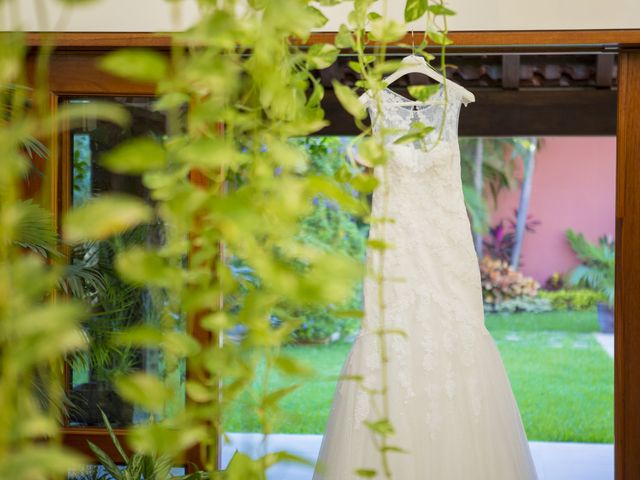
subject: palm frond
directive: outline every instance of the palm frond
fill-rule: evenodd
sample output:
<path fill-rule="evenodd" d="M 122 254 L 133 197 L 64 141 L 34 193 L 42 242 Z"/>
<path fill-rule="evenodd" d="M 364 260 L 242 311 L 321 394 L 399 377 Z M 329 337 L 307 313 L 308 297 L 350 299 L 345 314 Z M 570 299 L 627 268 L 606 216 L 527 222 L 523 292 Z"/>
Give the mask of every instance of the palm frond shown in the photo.
<path fill-rule="evenodd" d="M 44 208 L 30 200 L 20 201 L 17 207 L 19 216 L 14 233 L 14 241 L 17 246 L 31 250 L 40 255 L 48 258 L 55 257 L 60 255 L 57 249 L 58 239 L 56 232 L 53 225 L 53 218 L 51 213 Z"/>
<path fill-rule="evenodd" d="M 484 200 L 481 195 L 470 185 L 463 185 L 463 193 L 466 206 L 471 218 L 472 229 L 477 232 L 484 233 L 488 232 L 488 211 Z"/>

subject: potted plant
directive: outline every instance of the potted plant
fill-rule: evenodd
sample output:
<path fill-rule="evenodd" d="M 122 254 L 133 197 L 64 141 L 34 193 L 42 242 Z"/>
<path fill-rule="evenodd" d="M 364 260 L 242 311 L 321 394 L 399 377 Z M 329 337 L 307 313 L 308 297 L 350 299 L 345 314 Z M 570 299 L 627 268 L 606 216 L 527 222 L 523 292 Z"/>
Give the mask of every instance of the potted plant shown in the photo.
<path fill-rule="evenodd" d="M 603 295 L 604 301 L 598 303 L 597 309 L 598 313 L 598 318 L 602 332 L 607 333 L 614 333 L 614 315 L 613 311 L 615 271 L 615 245 L 613 239 L 608 236 L 601 236 L 595 244 L 588 242 L 582 234 L 577 234 L 569 228 L 565 233 L 571 246 L 582 263 L 571 272 L 568 279 L 570 285 L 587 287 L 596 290 Z"/>

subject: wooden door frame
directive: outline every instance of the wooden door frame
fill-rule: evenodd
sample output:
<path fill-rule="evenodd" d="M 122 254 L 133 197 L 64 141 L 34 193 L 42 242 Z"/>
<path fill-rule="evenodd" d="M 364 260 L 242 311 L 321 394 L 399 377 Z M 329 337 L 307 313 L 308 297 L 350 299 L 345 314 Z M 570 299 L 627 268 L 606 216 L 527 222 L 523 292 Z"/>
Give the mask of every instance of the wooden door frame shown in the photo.
<path fill-rule="evenodd" d="M 640 157 L 640 29 L 627 30 L 541 31 L 498 31 L 452 32 L 451 36 L 455 43 L 451 48 L 457 51 L 488 52 L 520 52 L 541 51 L 545 52 L 612 51 L 619 53 L 617 130 L 616 211 L 615 330 L 615 480 L 637 480 L 640 476 L 640 369 L 640 323 L 634 317 L 640 309 Z M 170 46 L 170 36 L 130 32 L 126 33 L 65 33 L 51 34 L 31 33 L 27 35 L 27 43 L 35 48 L 52 38 L 61 53 L 75 53 L 66 59 L 60 57 L 59 62 L 75 62 L 82 53 L 95 57 L 100 51 L 122 47 L 133 46 L 167 50 Z M 53 74 L 52 96 L 70 92 L 89 94 L 143 94 L 142 90 L 148 93 L 148 87 L 136 87 L 127 82 L 119 92 L 112 91 L 114 78 L 103 87 L 99 81 L 91 86 L 78 85 L 78 72 L 75 68 Z M 330 32 L 312 34 L 307 44 L 331 41 L 335 34 Z M 403 42 L 408 43 L 411 39 L 407 37 Z"/>
<path fill-rule="evenodd" d="M 616 191 L 616 230 L 615 313 L 615 454 L 616 480 L 640 479 L 640 323 L 637 319 L 640 308 L 640 50 L 623 50 L 619 55 Z"/>

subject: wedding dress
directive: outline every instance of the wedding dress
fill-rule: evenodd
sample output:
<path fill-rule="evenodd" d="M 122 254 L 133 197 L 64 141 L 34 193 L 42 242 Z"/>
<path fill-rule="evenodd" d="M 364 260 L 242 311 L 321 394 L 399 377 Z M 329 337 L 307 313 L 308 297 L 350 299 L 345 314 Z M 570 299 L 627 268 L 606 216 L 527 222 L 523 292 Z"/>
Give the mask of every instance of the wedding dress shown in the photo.
<path fill-rule="evenodd" d="M 531 480 L 537 478 L 520 415 L 499 352 L 485 327 L 479 268 L 463 197 L 457 129 L 462 98 L 449 88 L 447 98 L 443 86 L 427 103 L 406 107 L 408 99 L 388 89 L 382 91 L 382 112 L 372 98 L 367 102 L 374 130 L 397 129 L 384 137 L 390 157 L 385 167 L 375 167 L 374 172 L 382 183 L 373 194 L 372 218 L 392 218 L 393 222 L 372 222 L 369 238 L 383 240 L 392 245 L 384 254 L 384 316 L 380 315 L 377 281 L 370 275 L 365 280 L 363 325 L 342 370 L 342 376 L 362 376 L 361 382 L 346 378 L 339 381 L 313 480 L 347 480 L 364 478 L 355 474 L 356 469 L 373 469 L 378 471 L 376 478 L 383 478 L 379 452 L 374 445 L 372 432 L 363 422 L 383 419 L 381 396 L 370 396 L 367 390 L 381 388 L 380 344 L 375 331 L 381 327 L 381 316 L 386 329 L 404 331 L 406 335 L 391 333 L 385 336 L 388 347 L 388 379 L 389 419 L 395 431 L 388 443 L 407 452 L 389 452 L 389 464 L 393 480 Z M 409 130 L 414 121 L 437 127 L 420 142 L 393 144 L 395 140 Z M 370 248 L 367 255 L 368 268 L 380 274 L 381 250 Z M 388 190 L 385 195 L 385 174 Z"/>

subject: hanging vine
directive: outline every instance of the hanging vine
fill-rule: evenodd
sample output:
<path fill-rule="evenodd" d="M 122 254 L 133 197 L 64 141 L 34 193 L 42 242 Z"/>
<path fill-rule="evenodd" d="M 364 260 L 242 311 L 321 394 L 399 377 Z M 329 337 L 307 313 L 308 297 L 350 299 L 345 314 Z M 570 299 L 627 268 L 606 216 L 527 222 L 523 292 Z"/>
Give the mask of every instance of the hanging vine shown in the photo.
<path fill-rule="evenodd" d="M 168 456 L 179 463 L 189 449 L 199 448 L 198 466 L 212 478 L 242 479 L 265 478 L 265 471 L 279 460 L 301 460 L 287 452 L 268 453 L 267 443 L 280 402 L 309 376 L 309 369 L 280 348 L 302 320 L 289 316 L 273 321 L 274 312 L 283 312 L 282 305 L 327 306 L 343 304 L 366 273 L 373 275 L 378 285 L 380 321 L 375 330 L 380 345 L 381 389 L 368 391 L 379 418 L 366 422 L 380 454 L 380 472 L 364 468 L 355 473 L 362 477 L 393 478 L 388 456 L 394 452 L 392 410 L 387 394 L 389 382 L 387 336 L 384 318 L 384 266 L 389 247 L 384 241 L 386 199 L 382 218 L 372 218 L 365 197 L 378 187 L 387 197 L 389 184 L 378 185 L 370 173 L 344 167 L 333 176 L 309 172 L 309 158 L 289 139 L 314 134 L 327 125 L 321 103 L 325 90 L 314 72 L 332 65 L 342 50 L 355 58 L 349 65 L 361 77 L 354 86 L 332 83 L 338 100 L 362 131 L 354 143 L 360 161 L 386 170 L 385 130 L 374 133 L 364 122 L 367 112 L 357 96 L 367 90 L 380 109 L 385 75 L 399 67 L 397 61 L 388 58 L 388 45 L 401 43 L 406 35 L 406 22 L 423 21 L 425 35 L 415 51 L 431 61 L 427 48 L 437 44 L 444 75 L 448 16 L 453 14 L 441 1 L 407 0 L 404 22 L 390 18 L 388 1 L 354 0 L 346 23 L 341 25 L 333 44 L 319 43 L 307 46 L 311 32 L 328 22 L 322 8 L 339 2 L 299 0 L 199 0 L 201 14 L 195 26 L 174 34 L 169 56 L 152 50 L 126 49 L 106 55 L 100 66 L 110 74 L 157 84 L 156 109 L 167 113 L 168 134 L 162 143 L 144 137 L 126 141 L 108 155 L 108 168 L 119 174 L 141 175 L 154 203 L 121 194 L 105 194 L 89 200 L 69 213 L 64 224 L 64 239 L 71 244 L 104 240 L 142 224 L 164 224 L 163 245 L 134 245 L 117 254 L 116 267 L 124 281 L 154 290 L 162 309 L 158 326 L 140 325 L 117 337 L 120 345 L 159 349 L 170 373 L 187 360 L 191 371 L 186 386 L 188 406 L 176 415 L 132 428 L 128 441 L 137 453 Z M 26 277 L 51 278 L 44 266 L 10 248 L 17 203 L 15 183 L 25 169 L 18 143 L 28 135 L 39 136 L 54 121 L 41 109 L 24 114 L 25 93 L 5 86 L 25 82 L 24 38 L 18 35 L 2 39 L 3 94 L 16 107 L 0 135 L 0 143 L 12 168 L 3 169 L 0 211 L 2 229 L 0 282 L 2 325 L 0 411 L 16 425 L 6 425 L 0 438 L 0 473 L 15 467 L 10 454 L 34 437 L 33 433 L 16 440 L 5 433 L 28 430 L 28 419 L 46 418 L 19 409 L 17 398 L 31 398 L 9 372 L 16 372 L 20 335 L 13 330 L 18 307 L 31 316 L 38 312 L 52 281 L 44 282 L 38 291 L 28 287 Z M 379 253 L 380 269 L 367 273 L 356 259 L 299 242 L 300 220 L 310 213 L 314 199 L 320 196 L 336 203 L 345 211 L 381 224 L 380 238 L 370 238 L 368 247 Z M 263 388 L 255 402 L 265 440 L 259 459 L 237 453 L 225 474 L 217 473 L 216 450 L 225 414 L 259 376 Z M 173 394 L 162 376 L 134 371 L 115 381 L 124 399 L 159 414 Z M 61 340 L 40 359 L 52 368 L 69 351 L 84 346 L 78 331 L 79 307 L 45 300 L 48 317 L 59 318 Z M 291 376 L 298 383 L 278 390 L 269 389 L 269 377 L 274 372 Z M 213 340 L 204 345 L 181 326 L 186 318 Z M 66 460 L 55 468 L 62 470 L 77 467 L 79 459 L 53 449 L 48 452 Z M 98 115 L 119 122 L 125 121 L 121 111 L 105 105 Z M 227 340 L 224 333 L 241 324 L 246 334 L 236 342 Z M 432 89 L 417 87 L 409 91 L 417 100 L 427 100 Z M 50 46 L 42 49 L 40 78 L 45 78 Z M 52 437 L 60 436 L 54 422 L 42 423 Z M 29 363 L 19 376 L 35 374 L 38 365 Z M 237 274 L 234 263 L 251 272 L 250 278 Z M 41 479 L 61 472 L 43 468 Z M 174 14 L 179 18 L 181 2 L 173 2 Z M 29 298 L 16 304 L 20 288 Z M 30 275 L 17 275 L 15 268 L 29 269 Z M 414 125 L 414 134 L 428 126 Z M 67 117 L 82 115 L 70 109 Z M 35 342 L 30 348 L 46 350 Z"/>

